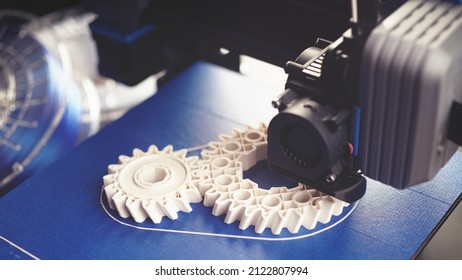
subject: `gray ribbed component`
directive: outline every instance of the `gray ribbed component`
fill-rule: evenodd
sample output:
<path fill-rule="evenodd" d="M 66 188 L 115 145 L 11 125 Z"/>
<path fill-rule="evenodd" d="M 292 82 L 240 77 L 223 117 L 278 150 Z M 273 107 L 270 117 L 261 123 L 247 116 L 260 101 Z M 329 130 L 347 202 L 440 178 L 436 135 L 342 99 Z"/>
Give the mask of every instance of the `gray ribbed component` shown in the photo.
<path fill-rule="evenodd" d="M 456 145 L 446 139 L 448 118 L 452 102 L 460 98 L 462 91 L 462 6 L 438 1 L 409 1 L 375 28 L 366 42 L 361 65 L 361 96 L 360 105 L 362 109 L 360 143 L 360 152 L 362 160 L 362 167 L 365 175 L 398 188 L 402 188 L 431 179 L 456 150 Z"/>

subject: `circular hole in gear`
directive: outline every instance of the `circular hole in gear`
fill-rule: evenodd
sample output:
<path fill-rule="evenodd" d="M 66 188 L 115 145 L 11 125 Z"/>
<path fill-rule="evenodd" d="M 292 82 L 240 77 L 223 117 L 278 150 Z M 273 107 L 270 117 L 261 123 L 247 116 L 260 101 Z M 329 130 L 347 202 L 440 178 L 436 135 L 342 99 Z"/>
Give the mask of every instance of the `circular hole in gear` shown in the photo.
<path fill-rule="evenodd" d="M 309 202 L 312 198 L 312 197 L 309 193 L 305 191 L 301 191 L 294 194 L 292 198 L 293 198 L 294 201 L 301 204 Z"/>
<path fill-rule="evenodd" d="M 136 176 L 139 181 L 144 185 L 150 186 L 161 182 L 167 179 L 169 173 L 167 169 L 163 167 L 156 165 L 147 165 L 142 168 L 137 172 Z"/>
<path fill-rule="evenodd" d="M 265 196 L 262 201 L 262 205 L 268 208 L 272 208 L 276 207 L 280 205 L 281 201 L 279 198 L 272 196 Z"/>
<path fill-rule="evenodd" d="M 214 183 L 220 186 L 228 186 L 233 183 L 233 179 L 228 175 L 220 175 L 214 179 Z"/>
<path fill-rule="evenodd" d="M 241 150 L 241 146 L 238 143 L 234 142 L 224 143 L 223 149 L 224 151 L 230 153 L 237 152 Z"/>
<path fill-rule="evenodd" d="M 236 191 L 233 194 L 233 198 L 242 202 L 247 200 L 251 198 L 251 194 L 250 192 L 246 190 L 241 189 Z"/>
<path fill-rule="evenodd" d="M 254 142 L 261 141 L 263 137 L 264 136 L 260 133 L 256 131 L 251 131 L 244 135 L 246 140 L 250 142 Z"/>
<path fill-rule="evenodd" d="M 213 166 L 217 168 L 223 168 L 228 166 L 230 162 L 230 160 L 224 157 L 216 157 L 218 158 L 214 158 L 211 163 L 212 163 Z"/>

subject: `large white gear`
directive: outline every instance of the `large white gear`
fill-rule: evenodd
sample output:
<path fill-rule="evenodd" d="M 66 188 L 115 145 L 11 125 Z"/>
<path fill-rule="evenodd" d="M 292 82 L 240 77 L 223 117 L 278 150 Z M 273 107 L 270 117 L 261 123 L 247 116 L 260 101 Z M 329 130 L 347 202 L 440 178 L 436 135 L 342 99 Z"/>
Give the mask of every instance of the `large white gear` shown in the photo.
<path fill-rule="evenodd" d="M 229 224 L 240 220 L 239 228 L 243 230 L 252 225 L 255 226 L 255 232 L 262 233 L 266 228 L 270 228 L 273 234 L 280 234 L 283 228 L 287 228 L 292 233 L 297 233 L 301 227 L 312 229 L 316 226 L 317 222 L 326 223 L 330 221 L 332 216 L 341 214 L 346 203 L 301 184 L 293 188 L 281 187 L 273 187 L 269 189 L 260 188 L 255 182 L 243 178 L 243 172 L 255 165 L 258 161 L 266 159 L 267 140 L 267 127 L 263 124 L 257 129 L 248 126 L 245 131 L 234 130 L 233 135 L 220 135 L 220 142 L 211 142 L 206 150 L 201 153 L 202 159 L 197 163 L 202 166 L 201 171 L 202 180 L 198 181 L 198 188 L 204 197 L 204 206 L 213 206 L 212 214 L 216 216 L 225 215 L 224 222 Z"/>
<path fill-rule="evenodd" d="M 153 145 L 145 152 L 134 148 L 132 156 L 119 156 L 119 163 L 109 165 L 108 170 L 109 174 L 103 177 L 104 189 L 110 208 L 116 210 L 121 217 L 125 218 L 132 217 L 137 222 L 142 222 L 149 218 L 155 223 L 160 223 L 163 217 L 166 216 L 171 219 L 177 219 L 179 211 L 188 212 L 192 211 L 190 204 L 203 201 L 201 196 L 193 181 L 193 172 L 198 168 L 197 163 L 198 157 L 186 157 L 187 150 L 173 151 L 173 146 L 167 146 L 160 151 Z"/>

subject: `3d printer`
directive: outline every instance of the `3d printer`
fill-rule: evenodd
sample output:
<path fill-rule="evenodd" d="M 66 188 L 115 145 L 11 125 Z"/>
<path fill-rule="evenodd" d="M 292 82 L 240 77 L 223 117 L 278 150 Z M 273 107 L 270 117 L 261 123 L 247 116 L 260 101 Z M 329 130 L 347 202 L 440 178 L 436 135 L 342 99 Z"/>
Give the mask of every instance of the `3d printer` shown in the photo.
<path fill-rule="evenodd" d="M 196 1 L 83 1 L 86 7 L 97 14 L 97 18 L 90 26 L 98 47 L 100 73 L 133 86 L 160 69 L 167 69 L 166 79 L 173 76 L 192 62 L 199 59 L 206 60 L 238 70 L 239 54 L 246 54 L 283 67 L 288 76 L 284 92 L 272 102 L 279 112 L 270 123 L 268 134 L 268 164 L 273 170 L 347 202 L 358 200 L 365 192 L 365 175 L 397 188 L 403 188 L 431 179 L 462 143 L 462 85 L 459 80 L 462 73 L 462 6 L 450 1 L 382 1 L 354 0 L 350 2 L 281 0 L 234 1 L 230 2 L 203 0 Z M 20 8 L 37 12 L 47 8 L 26 6 Z M 225 54 L 219 51 L 223 48 L 230 50 Z"/>
<path fill-rule="evenodd" d="M 459 80 L 462 73 L 462 6 L 455 3 L 435 1 L 384 1 L 351 0 L 351 18 L 349 14 L 348 3 L 335 3 L 331 1 L 236 1 L 224 3 L 206 0 L 192 3 L 188 1 L 138 1 L 127 10 L 124 1 L 118 1 L 113 10 L 103 1 L 87 4 L 101 17 L 91 25 L 98 45 L 101 60 L 100 71 L 127 83 L 136 83 L 144 74 L 166 67 L 172 73 L 197 58 L 215 61 L 233 68 L 236 64 L 234 53 L 245 53 L 284 67 L 288 76 L 285 91 L 271 104 L 280 111 L 270 123 L 268 141 L 268 163 L 273 170 L 348 202 L 358 200 L 365 192 L 364 174 L 397 188 L 403 188 L 431 179 L 462 143 L 461 124 L 462 114 L 462 85 Z M 311 45 L 293 61 L 286 62 L 294 52 Z M 222 46 L 232 52 L 225 56 L 216 51 Z M 163 54 L 167 45 L 169 55 Z M 322 27 L 322 35 L 315 26 Z M 138 59 L 140 55 L 151 59 Z"/>
<path fill-rule="evenodd" d="M 61 161 L 2 198 L 2 218 L 8 226 L 2 228 L 2 235 L 23 244 L 47 244 L 47 248 L 38 251 L 43 257 L 56 256 L 61 258 L 121 256 L 126 258 L 130 253 L 117 251 L 107 229 L 122 230 L 102 213 L 96 198 L 100 192 L 101 177 L 107 164 L 118 154 L 146 142 L 184 144 L 174 140 L 178 131 L 195 123 L 183 122 L 190 107 L 213 106 L 208 95 L 185 106 L 178 97 L 192 85 L 184 80 L 183 72 L 197 78 L 220 79 L 210 71 L 188 71 L 202 62 L 189 67 L 194 61 L 203 60 L 237 70 L 239 66 L 239 54 L 245 54 L 285 68 L 288 75 L 286 86 L 271 104 L 279 110 L 270 125 L 268 161 L 274 170 L 346 201 L 358 200 L 365 191 L 364 174 L 399 188 L 429 179 L 451 156 L 460 138 L 461 10 L 456 1 L 322 1 L 273 0 L 267 1 L 146 1 L 84 1 L 85 7 L 96 13 L 97 18 L 90 26 L 99 48 L 100 72 L 128 84 L 136 84 L 150 74 L 166 68 L 167 74 L 159 83 L 169 80 L 156 96 L 64 157 Z M 343 237 L 338 239 L 328 234 L 316 240 L 312 239 L 280 244 L 277 248 L 263 241 L 236 242 L 218 238 L 203 239 L 199 236 L 185 236 L 190 244 L 212 244 L 207 256 L 215 258 L 216 246 L 243 245 L 238 250 L 248 253 L 250 247 L 277 257 L 303 257 L 314 248 L 312 257 L 345 258 L 375 257 L 386 258 L 415 257 L 437 222 L 444 221 L 460 200 L 460 180 L 456 165 L 449 173 L 450 181 L 438 176 L 432 182 L 405 192 L 399 192 L 368 179 L 369 192 L 359 202 L 349 204 L 356 212 L 332 233 Z M 177 235 L 156 233 L 146 235 L 141 245 L 138 235 L 117 239 L 117 244 L 139 243 L 147 257 L 169 257 L 171 242 L 178 242 Z M 40 14 L 47 13 L 82 1 L 40 1 L 41 6 L 21 5 L 22 0 L 17 0 L 8 7 Z M 62 242 L 48 247 L 49 234 L 30 235 L 30 230 L 48 230 L 35 223 L 44 212 L 60 232 Z M 104 232 L 104 236 L 91 235 L 96 242 L 77 243 L 79 238 L 88 236 L 88 229 Z M 188 140 L 198 134 L 208 134 L 202 123 L 187 132 Z M 236 88 L 251 87 L 242 76 L 208 64 L 211 68 L 242 78 Z M 336 247 L 327 254 L 320 253 L 325 242 Z M 202 224 L 214 227 L 213 218 L 207 213 Z M 89 224 L 83 230 L 75 232 L 76 221 Z M 229 122 L 217 122 L 214 134 Z M 66 242 L 70 230 L 76 242 Z M 178 112 L 163 108 L 166 104 L 173 105 Z M 150 121 L 164 116 L 167 123 Z M 172 125 L 181 125 L 174 132 L 167 129 Z M 136 125 L 145 138 L 133 132 Z M 224 85 L 213 82 L 216 91 Z M 72 249 L 63 254 L 63 244 Z M 394 251 L 399 247 L 403 249 L 400 255 Z M 0 138 L 0 144 L 12 144 Z M 458 235 L 452 234 L 449 239 L 454 241 Z M 99 252 L 105 245 L 110 251 Z M 199 245 L 196 252 L 206 251 Z M 185 146 L 197 145 L 191 140 Z M 176 224 L 196 220 L 185 219 Z M 73 250 L 77 244 L 83 251 Z M 223 254 L 230 257 L 227 247 Z M 269 99 L 265 107 L 271 110 Z M 402 215 L 403 211 L 417 215 Z M 142 121 L 151 113 L 149 121 Z M 376 246 L 370 248 L 371 239 Z M 453 159 L 461 158 L 459 152 Z"/>

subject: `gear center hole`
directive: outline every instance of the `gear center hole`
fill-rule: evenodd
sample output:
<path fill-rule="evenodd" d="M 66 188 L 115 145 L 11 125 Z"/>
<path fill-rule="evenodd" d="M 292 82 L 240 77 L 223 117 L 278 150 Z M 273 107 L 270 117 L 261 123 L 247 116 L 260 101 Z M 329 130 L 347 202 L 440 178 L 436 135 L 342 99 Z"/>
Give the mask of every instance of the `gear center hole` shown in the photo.
<path fill-rule="evenodd" d="M 170 173 L 168 169 L 162 166 L 152 164 L 143 167 L 139 169 L 136 175 L 136 178 L 139 184 L 146 187 L 151 187 L 155 185 L 163 182 L 168 179 Z"/>

